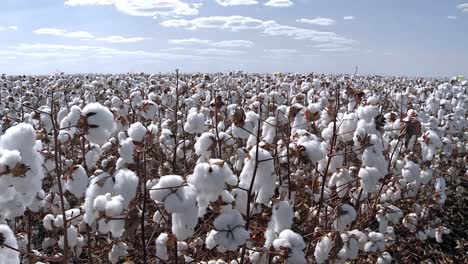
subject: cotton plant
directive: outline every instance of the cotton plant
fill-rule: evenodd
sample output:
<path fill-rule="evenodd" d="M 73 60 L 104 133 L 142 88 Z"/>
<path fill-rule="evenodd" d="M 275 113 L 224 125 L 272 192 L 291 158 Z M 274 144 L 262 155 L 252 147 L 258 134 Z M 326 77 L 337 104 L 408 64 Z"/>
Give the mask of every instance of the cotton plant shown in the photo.
<path fill-rule="evenodd" d="M 16 250 L 18 247 L 18 243 L 16 238 L 13 232 L 8 225 L 0 224 L 0 264 L 20 264 L 20 253 Z"/>
<path fill-rule="evenodd" d="M 90 103 L 84 107 L 81 111 L 81 116 L 78 122 L 77 126 L 82 130 L 84 134 L 86 139 L 95 144 L 100 145 L 106 143 L 109 138 L 116 128 L 113 114 L 109 110 L 109 109 L 103 106 L 99 103 Z"/>
<path fill-rule="evenodd" d="M 271 198 L 273 196 L 276 185 L 276 174 L 274 170 L 274 163 L 272 155 L 266 150 L 259 147 L 258 148 L 254 147 L 249 153 L 248 157 L 247 157 L 243 168 L 239 177 L 239 186 L 246 189 L 250 188 L 251 184 L 253 184 L 252 189 L 256 196 L 256 198 L 254 202 L 268 205 Z"/>
<path fill-rule="evenodd" d="M 227 207 L 222 210 L 220 215 L 216 217 L 213 223 L 214 225 L 214 229 L 210 231 L 207 235 L 205 243 L 207 248 L 210 249 L 217 247 L 217 251 L 222 253 L 228 251 L 237 251 L 239 247 L 246 243 L 250 236 L 249 232 L 245 228 L 245 221 L 242 216 L 237 210 Z"/>
<path fill-rule="evenodd" d="M 23 215 L 27 207 L 33 203 L 37 194 L 42 190 L 42 182 L 44 175 L 42 166 L 43 158 L 39 153 L 39 144 L 36 144 L 36 139 L 35 131 L 31 125 L 22 123 L 5 130 L 7 131 L 0 137 L 0 206 L 0 220 L 9 219 Z"/>
<path fill-rule="evenodd" d="M 188 178 L 187 182 L 195 187 L 197 191 L 197 199 L 199 210 L 199 218 L 204 216 L 209 203 L 217 201 L 220 196 L 225 202 L 230 203 L 235 199 L 231 195 L 225 188 L 226 185 L 235 186 L 238 182 L 238 178 L 233 173 L 227 164 L 223 160 L 215 159 L 211 159 L 206 163 L 199 163 L 195 166 L 193 174 Z"/>

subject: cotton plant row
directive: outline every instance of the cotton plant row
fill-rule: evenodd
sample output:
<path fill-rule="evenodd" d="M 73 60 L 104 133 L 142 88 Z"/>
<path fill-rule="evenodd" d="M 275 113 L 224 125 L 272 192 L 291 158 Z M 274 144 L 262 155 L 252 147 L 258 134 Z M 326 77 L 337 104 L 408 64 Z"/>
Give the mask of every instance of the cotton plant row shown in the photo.
<path fill-rule="evenodd" d="M 143 263 L 155 259 L 160 262 L 238 263 L 345 263 L 352 260 L 391 264 L 397 252 L 398 242 L 443 243 L 452 230 L 436 213 L 443 211 L 448 197 L 464 190 L 459 184 L 466 158 L 468 140 L 467 123 L 468 90 L 466 82 L 350 76 L 249 75 L 240 73 L 213 75 L 180 75 L 164 75 L 57 76 L 2 79 L 0 117 L 0 259 L 8 259 L 12 263 L 34 263 L 69 260 L 73 261 L 107 259 L 112 263 L 120 263 L 128 259 Z M 105 247 L 105 256 L 99 248 Z"/>

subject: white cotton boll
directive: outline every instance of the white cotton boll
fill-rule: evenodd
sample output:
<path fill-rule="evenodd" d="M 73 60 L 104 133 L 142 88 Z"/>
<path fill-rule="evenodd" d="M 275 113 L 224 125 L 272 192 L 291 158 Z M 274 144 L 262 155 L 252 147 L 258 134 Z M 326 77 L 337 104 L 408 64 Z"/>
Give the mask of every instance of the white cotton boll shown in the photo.
<path fill-rule="evenodd" d="M 127 256 L 128 252 L 128 247 L 125 243 L 120 241 L 113 244 L 111 251 L 108 256 L 110 262 L 113 264 L 119 263 L 120 259 L 123 257 Z"/>
<path fill-rule="evenodd" d="M 248 196 L 246 191 L 241 189 L 234 189 L 231 191 L 231 195 L 235 198 L 235 209 L 242 213 L 240 214 L 246 215 L 247 211 L 247 208 Z"/>
<path fill-rule="evenodd" d="M 300 141 L 300 145 L 298 146 L 302 146 L 304 148 L 304 152 L 307 158 L 313 163 L 319 162 L 321 160 L 325 158 L 325 152 L 322 148 L 319 142 L 311 140 L 312 141 Z"/>
<path fill-rule="evenodd" d="M 355 220 L 357 215 L 355 209 L 351 206 L 347 204 L 342 204 L 337 211 L 337 216 L 333 223 L 334 228 L 339 231 L 342 232 Z"/>
<path fill-rule="evenodd" d="M 279 234 L 278 238 L 273 241 L 273 247 L 278 251 L 284 248 L 289 249 L 288 263 L 296 263 L 298 264 L 307 263 L 303 250 L 305 249 L 305 244 L 302 236 L 294 232 L 289 229 L 285 229 Z"/>
<path fill-rule="evenodd" d="M 194 185 L 197 190 L 197 199 L 200 212 L 199 213 L 200 217 L 204 215 L 210 202 L 215 202 L 218 198 L 223 193 L 225 185 L 226 184 L 233 186 L 237 184 L 238 180 L 229 167 L 223 160 L 216 159 L 212 159 L 207 163 L 200 163 L 195 166 L 193 174 L 188 178 L 187 182 Z"/>
<path fill-rule="evenodd" d="M 53 225 L 55 220 L 55 216 L 51 214 L 47 214 L 43 219 L 43 225 L 46 230 L 52 231 L 53 229 Z"/>
<path fill-rule="evenodd" d="M 405 178 L 408 183 L 418 180 L 420 176 L 420 173 L 421 169 L 419 164 L 415 163 L 412 161 L 407 160 L 404 167 L 402 171 L 402 176 Z"/>
<path fill-rule="evenodd" d="M 167 242 L 169 239 L 169 235 L 165 233 L 161 233 L 156 240 L 156 256 L 161 259 L 164 260 L 168 260 L 169 258 L 169 256 L 167 252 Z"/>
<path fill-rule="evenodd" d="M 196 203 L 196 197 L 195 190 L 192 190 L 187 198 L 191 202 L 183 212 L 175 213 L 172 214 L 172 231 L 178 240 L 185 240 L 189 238 L 193 235 L 195 228 L 198 223 L 198 212 L 199 210 Z"/>
<path fill-rule="evenodd" d="M 3 219 L 12 219 L 23 214 L 27 207 L 33 203 L 38 192 L 42 191 L 42 180 L 44 176 L 42 165 L 44 160 L 36 147 L 36 136 L 34 128 L 29 124 L 21 123 L 9 128 L 8 128 L 0 138 L 0 173 L 3 174 L 0 178 L 0 214 Z M 14 167 L 9 163 L 16 161 Z M 17 162 L 20 155 L 22 162 Z M 9 169 L 13 171 L 7 171 L 7 164 Z"/>
<path fill-rule="evenodd" d="M 113 192 L 113 183 L 112 178 L 107 172 L 103 172 L 95 176 L 91 179 L 85 194 L 85 199 L 84 210 L 85 208 L 84 220 L 86 223 L 91 224 L 95 221 L 95 216 L 93 212 L 94 206 L 94 200 L 97 196 L 102 195 Z M 104 207 L 101 204 L 100 208 L 106 208 Z"/>
<path fill-rule="evenodd" d="M 393 205 L 388 205 L 386 209 L 385 208 L 386 214 L 387 215 L 385 215 L 388 220 L 394 224 L 398 224 L 400 219 L 403 217 L 403 211 L 399 208 Z"/>
<path fill-rule="evenodd" d="M 339 138 L 344 142 L 348 142 L 353 140 L 353 135 L 355 130 L 357 129 L 358 117 L 356 113 L 348 113 L 343 116 L 342 120 L 343 120 L 341 125 L 339 126 L 338 131 Z"/>
<path fill-rule="evenodd" d="M 88 169 L 94 169 L 102 154 L 102 152 L 99 146 L 92 143 L 91 148 L 85 155 L 85 162 Z"/>
<path fill-rule="evenodd" d="M 364 247 L 364 251 L 367 252 L 373 252 L 380 251 L 384 250 L 385 246 L 385 239 L 383 234 L 376 232 L 370 232 L 368 236 L 369 240 L 365 245 Z"/>
<path fill-rule="evenodd" d="M 434 172 L 434 170 L 430 168 L 428 168 L 421 171 L 420 176 L 419 182 L 424 185 L 430 182 L 433 176 Z"/>
<path fill-rule="evenodd" d="M 446 187 L 445 179 L 441 177 L 437 178 L 436 181 L 435 188 L 436 192 L 441 193 L 445 193 Z"/>
<path fill-rule="evenodd" d="M 150 120 L 154 119 L 156 115 L 157 115 L 159 110 L 159 106 L 154 102 L 150 100 L 144 100 L 141 109 L 141 113 L 142 117 L 146 119 L 146 120 Z"/>
<path fill-rule="evenodd" d="M 377 264 L 391 264 L 393 259 L 391 255 L 387 252 L 383 252 L 378 258 L 377 260 Z"/>
<path fill-rule="evenodd" d="M 411 213 L 407 215 L 403 218 L 403 225 L 412 231 L 416 231 L 418 220 L 417 214 L 413 213 Z"/>
<path fill-rule="evenodd" d="M 259 163 L 256 172 L 255 180 L 253 183 L 253 190 L 257 195 L 255 203 L 261 203 L 267 206 L 271 197 L 273 196 L 276 185 L 276 176 L 274 163 L 273 158 L 269 152 L 261 148 L 258 148 L 258 159 Z M 256 146 L 249 153 L 249 158 L 246 159 L 245 164 L 239 177 L 240 181 L 239 186 L 246 189 L 249 189 L 252 182 L 252 178 L 254 173 L 256 163 L 257 153 Z"/>
<path fill-rule="evenodd" d="M 106 143 L 110 135 L 110 134 L 114 132 L 116 128 L 113 114 L 105 107 L 98 103 L 91 103 L 82 108 L 82 115 L 87 119 L 88 130 L 85 136 L 90 142 L 100 145 Z"/>
<path fill-rule="evenodd" d="M 188 207 L 192 207 L 196 196 L 196 190 L 190 183 L 189 185 L 185 184 L 183 178 L 177 175 L 167 175 L 160 178 L 159 182 L 150 190 L 150 195 L 151 199 L 160 202 L 164 202 L 164 205 L 167 212 L 172 213 L 176 212 L 179 213 L 183 213 Z"/>
<path fill-rule="evenodd" d="M 230 251 L 236 251 L 241 245 L 245 244 L 247 240 L 250 236 L 248 231 L 244 228 L 245 222 L 238 210 L 228 209 L 227 210 L 223 210 L 222 214 L 217 217 L 213 222 L 214 226 L 214 230 L 216 231 L 213 236 L 214 240 L 220 247 Z"/>
<path fill-rule="evenodd" d="M 199 137 L 194 145 L 195 152 L 199 157 L 199 162 L 206 162 L 211 156 L 211 149 L 216 140 L 216 136 L 212 133 L 209 132 L 205 132 Z"/>
<path fill-rule="evenodd" d="M 67 234 L 68 246 L 71 248 L 75 247 L 78 242 L 78 233 L 76 228 L 72 225 L 67 229 Z M 64 236 L 60 236 L 60 238 L 58 242 L 59 247 L 62 249 L 64 249 Z"/>
<path fill-rule="evenodd" d="M 134 141 L 138 142 L 142 142 L 147 132 L 147 130 L 140 121 L 135 123 L 131 124 L 127 131 L 130 138 Z"/>
<path fill-rule="evenodd" d="M 328 256 L 332 247 L 332 241 L 329 235 L 328 235 L 321 237 L 315 248 L 314 254 L 316 261 L 316 262 L 320 264 L 325 262 L 328 258 Z"/>
<path fill-rule="evenodd" d="M 374 167 L 364 167 L 359 170 L 358 177 L 360 178 L 360 182 L 361 186 L 366 193 L 371 193 L 376 190 L 376 186 L 379 180 L 380 179 L 384 176 L 381 171 Z"/>
<path fill-rule="evenodd" d="M 276 238 L 276 234 L 280 234 L 284 229 L 290 229 L 293 223 L 294 213 L 293 208 L 288 201 L 280 201 L 273 205 L 272 211 L 272 215 L 268 224 L 265 234 L 266 241 L 264 246 L 267 248 L 271 247 L 274 239 Z"/>
<path fill-rule="evenodd" d="M 118 150 L 120 157 L 124 163 L 133 164 L 134 162 L 134 158 L 135 146 L 131 138 L 126 138 L 125 140 L 121 141 L 120 146 Z M 120 168 L 120 166 L 117 166 L 117 168 Z"/>
<path fill-rule="evenodd" d="M 365 106 L 359 106 L 356 112 L 358 116 L 358 118 L 366 121 L 367 122 L 371 122 L 371 120 L 379 114 L 378 107 L 376 106 L 371 105 L 367 105 Z"/>
<path fill-rule="evenodd" d="M 71 175 L 67 178 L 66 185 L 65 185 L 67 190 L 74 195 L 78 199 L 82 198 L 85 192 L 88 185 L 88 177 L 85 170 L 81 165 L 78 165 L 73 168 Z"/>
<path fill-rule="evenodd" d="M 443 238 L 441 237 L 445 234 L 449 234 L 450 233 L 450 229 L 449 229 L 445 227 L 441 226 L 441 227 L 436 228 L 435 232 L 435 236 L 436 240 L 438 243 L 442 243 L 443 242 Z"/>
<path fill-rule="evenodd" d="M 128 207 L 129 203 L 135 198 L 139 181 L 138 176 L 132 171 L 125 169 L 121 169 L 115 172 L 114 177 L 115 182 L 114 189 L 115 193 L 120 194 L 124 198 L 123 203 L 124 203 L 124 207 Z"/>
<path fill-rule="evenodd" d="M 11 249 L 4 246 L 0 246 L 0 264 L 19 264 L 20 262 L 20 257 L 19 252 Z M 0 224 L 0 235 L 2 239 L 2 244 L 7 245 L 10 247 L 17 249 L 18 247 L 17 239 L 15 238 L 14 234 L 8 225 L 2 224 Z"/>
<path fill-rule="evenodd" d="M 187 120 L 185 124 L 184 125 L 184 131 L 185 131 L 190 134 L 197 134 L 202 133 L 206 130 L 205 123 L 206 119 L 204 114 L 203 113 L 199 113 L 196 109 L 192 108 L 187 116 Z"/>
<path fill-rule="evenodd" d="M 263 124 L 262 129 L 262 136 L 264 141 L 268 143 L 272 144 L 276 136 L 277 128 L 276 129 L 277 123 L 276 118 L 274 117 L 268 117 Z"/>
<path fill-rule="evenodd" d="M 112 217 L 110 218 L 116 217 L 122 214 L 124 208 L 123 201 L 124 203 L 124 199 L 121 195 L 117 195 L 117 196 L 110 197 L 110 200 L 108 196 L 107 199 L 107 201 L 105 207 L 105 213 L 107 217 Z"/>

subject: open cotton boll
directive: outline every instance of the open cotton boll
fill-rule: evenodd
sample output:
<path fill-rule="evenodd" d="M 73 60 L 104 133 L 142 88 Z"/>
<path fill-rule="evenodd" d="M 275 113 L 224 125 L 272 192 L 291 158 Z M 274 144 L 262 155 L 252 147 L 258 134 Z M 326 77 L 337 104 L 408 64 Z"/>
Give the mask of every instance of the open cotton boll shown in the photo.
<path fill-rule="evenodd" d="M 78 241 L 78 232 L 76 228 L 72 225 L 67 229 L 67 237 L 68 245 L 70 248 L 74 248 L 77 245 Z M 60 236 L 60 238 L 58 242 L 59 247 L 62 249 L 64 248 L 64 236 Z"/>
<path fill-rule="evenodd" d="M 276 117 L 269 116 L 264 122 L 262 128 L 262 137 L 265 142 L 272 144 L 276 136 L 277 128 L 276 129 L 277 124 Z"/>
<path fill-rule="evenodd" d="M 381 171 L 374 167 L 364 167 L 359 170 L 358 176 L 360 179 L 360 184 L 363 189 L 364 192 L 368 193 L 372 193 L 376 188 L 376 186 L 379 180 L 380 179 L 384 176 Z"/>
<path fill-rule="evenodd" d="M 120 241 L 113 244 L 111 251 L 108 256 L 109 260 L 112 264 L 117 264 L 123 257 L 127 256 L 128 252 L 128 247 L 124 242 Z"/>
<path fill-rule="evenodd" d="M 420 165 L 412 161 L 408 160 L 407 160 L 404 167 L 402 171 L 402 175 L 407 182 L 409 183 L 415 181 L 416 181 L 420 178 L 420 174 L 421 170 Z"/>
<path fill-rule="evenodd" d="M 211 150 L 213 147 L 216 140 L 216 136 L 212 133 L 208 132 L 205 132 L 199 137 L 194 145 L 195 152 L 199 157 L 198 162 L 206 162 L 211 156 Z"/>
<path fill-rule="evenodd" d="M 320 264 L 325 262 L 327 259 L 332 247 L 332 241 L 330 237 L 330 233 L 328 235 L 321 237 L 315 248 L 314 254 L 316 261 L 316 262 Z"/>
<path fill-rule="evenodd" d="M 178 213 L 182 213 L 189 207 L 193 207 L 193 200 L 190 199 L 195 199 L 195 196 L 192 196 L 193 192 L 196 196 L 196 189 L 190 184 L 185 184 L 183 178 L 177 175 L 167 175 L 160 178 L 159 182 L 150 190 L 150 196 L 152 200 L 159 202 L 163 202 L 167 212 L 172 213 L 176 212 Z"/>
<path fill-rule="evenodd" d="M 42 191 L 42 180 L 44 176 L 42 165 L 44 160 L 36 147 L 36 136 L 34 128 L 29 124 L 21 123 L 9 128 L 8 128 L 0 138 L 0 175 L 0 215 L 2 219 L 12 219 L 23 214 L 27 207 L 33 203 L 38 192 Z"/>
<path fill-rule="evenodd" d="M 167 247 L 167 242 L 169 239 L 169 237 L 167 233 L 161 233 L 157 238 L 155 242 L 156 246 L 156 256 L 161 259 L 164 260 L 168 260 L 169 258 Z"/>
<path fill-rule="evenodd" d="M 288 259 L 287 258 L 288 263 L 296 263 L 298 264 L 307 263 L 303 250 L 305 249 L 305 244 L 302 236 L 296 233 L 289 229 L 285 229 L 279 234 L 278 238 L 273 241 L 273 246 L 277 252 L 285 248 L 289 250 L 287 255 Z"/>
<path fill-rule="evenodd" d="M 394 224 L 398 224 L 400 219 L 403 217 L 403 211 L 399 208 L 393 205 L 388 205 L 385 210 L 386 213 L 385 216 L 386 217 L 388 221 L 392 222 Z"/>
<path fill-rule="evenodd" d="M 380 254 L 377 260 L 377 264 L 391 264 L 393 259 L 391 255 L 387 252 L 382 252 L 381 256 Z"/>
<path fill-rule="evenodd" d="M 127 131 L 130 138 L 134 141 L 138 142 L 142 142 L 147 132 L 147 130 L 140 121 L 135 123 L 131 124 Z"/>
<path fill-rule="evenodd" d="M 222 249 L 232 251 L 236 251 L 241 245 L 245 244 L 247 240 L 250 236 L 248 231 L 244 228 L 245 222 L 241 214 L 236 210 L 227 208 L 213 221 L 214 227 L 214 232 L 212 233 L 214 242 Z"/>
<path fill-rule="evenodd" d="M 123 204 L 124 202 L 124 207 L 128 207 L 129 203 L 135 198 L 139 181 L 138 176 L 132 171 L 125 169 L 121 169 L 116 171 L 114 175 L 114 192 L 121 195 L 124 199 Z"/>
<path fill-rule="evenodd" d="M 102 154 L 101 148 L 97 145 L 96 144 L 92 144 L 90 149 L 85 155 L 85 160 L 87 168 L 91 170 L 94 169 Z"/>
<path fill-rule="evenodd" d="M 184 131 L 185 131 L 190 134 L 196 134 L 203 133 L 205 130 L 205 123 L 206 119 L 204 114 L 197 111 L 196 109 L 192 108 L 187 116 L 187 120 L 185 124 L 184 125 Z"/>
<path fill-rule="evenodd" d="M 265 236 L 266 240 L 264 246 L 267 248 L 271 247 L 275 238 L 276 240 L 276 235 L 281 233 L 283 230 L 290 229 L 293 223 L 294 212 L 292 207 L 288 201 L 280 201 L 273 205 L 272 215 L 268 224 L 267 229 L 265 232 Z"/>
<path fill-rule="evenodd" d="M 342 232 L 356 219 L 356 214 L 355 208 L 347 204 L 342 204 L 337 211 L 337 216 L 333 223 L 334 228 L 339 231 Z"/>
<path fill-rule="evenodd" d="M 192 236 L 198 223 L 198 215 L 199 209 L 197 205 L 196 198 L 196 194 L 194 188 L 191 188 L 191 191 L 186 193 L 188 204 L 183 212 L 172 213 L 172 232 L 178 240 L 186 240 Z"/>
<path fill-rule="evenodd" d="M 85 211 L 84 216 L 84 220 L 86 223 L 91 225 L 95 220 L 96 218 L 93 212 L 94 205 L 94 201 L 97 196 L 102 195 L 113 192 L 113 186 L 114 184 L 111 175 L 105 172 L 101 172 L 101 173 L 91 179 L 85 194 L 85 202 L 84 207 Z"/>
<path fill-rule="evenodd" d="M 366 121 L 367 123 L 373 121 L 371 120 L 379 114 L 378 107 L 373 105 L 367 105 L 365 106 L 359 106 L 356 112 L 358 116 L 358 118 Z"/>
<path fill-rule="evenodd" d="M 385 238 L 383 234 L 376 232 L 370 232 L 368 235 L 369 241 L 365 244 L 364 249 L 365 252 L 373 252 L 380 251 L 384 250 L 385 246 Z"/>
<path fill-rule="evenodd" d="M 229 167 L 223 160 L 216 159 L 212 159 L 207 163 L 200 163 L 195 166 L 193 174 L 188 178 L 187 182 L 195 186 L 197 193 L 197 198 L 199 209 L 199 216 L 202 217 L 205 213 L 210 202 L 215 202 L 218 198 L 223 193 L 225 185 L 226 184 L 233 186 L 237 184 L 238 180 Z"/>
<path fill-rule="evenodd" d="M 443 236 L 444 234 L 448 234 L 452 231 L 451 230 L 445 227 L 441 226 L 441 227 L 436 228 L 435 232 L 435 236 L 436 240 L 438 243 L 442 243 L 443 241 L 442 235 Z"/>
<path fill-rule="evenodd" d="M 142 104 L 141 111 L 142 112 L 140 112 L 144 119 L 149 120 L 150 120 L 154 119 L 156 115 L 157 115 L 159 110 L 159 106 L 154 102 L 150 100 L 144 100 Z"/>
<path fill-rule="evenodd" d="M 408 228 L 408 229 L 412 231 L 416 231 L 417 227 L 418 219 L 418 217 L 416 213 L 410 213 L 404 217 L 402 222 L 404 226 Z"/>
<path fill-rule="evenodd" d="M 18 246 L 17 240 L 9 226 L 4 224 L 0 224 L 0 264 L 19 264 L 20 262 L 20 257 L 19 252 L 11 249 L 4 246 L 2 245 L 7 245 L 17 250 Z"/>
<path fill-rule="evenodd" d="M 86 128 L 86 133 L 85 137 L 91 142 L 100 145 L 106 143 L 111 134 L 115 131 L 116 128 L 113 114 L 109 110 L 109 109 L 103 106 L 99 103 L 91 103 L 82 108 L 82 117 L 84 117 L 84 125 Z"/>
<path fill-rule="evenodd" d="M 352 141 L 353 139 L 354 131 L 357 129 L 358 117 L 356 113 L 349 113 L 344 115 L 342 118 L 342 122 L 338 129 L 338 134 L 341 141 L 345 142 Z"/>
<path fill-rule="evenodd" d="M 65 185 L 67 190 L 71 193 L 77 198 L 82 198 L 84 194 L 86 191 L 88 184 L 88 177 L 84 168 L 80 165 L 77 165 L 72 168 L 72 172 L 71 173 L 67 178 L 66 185 Z"/>
<path fill-rule="evenodd" d="M 251 184 L 256 164 L 256 159 L 258 154 L 258 165 L 256 172 L 255 181 L 253 182 L 253 186 L 252 190 L 256 193 L 256 198 L 255 202 L 265 204 L 263 205 L 268 205 L 271 197 L 273 196 L 276 185 L 276 174 L 274 168 L 274 161 L 270 153 L 262 148 L 258 148 L 258 153 L 255 146 L 249 153 L 249 157 L 246 159 L 245 164 L 243 168 L 239 177 L 240 181 L 239 186 L 246 189 L 249 189 Z"/>
<path fill-rule="evenodd" d="M 319 142 L 314 140 L 307 141 L 299 139 L 298 144 L 298 148 L 299 150 L 303 150 L 306 157 L 313 163 L 319 162 L 321 160 L 325 158 L 325 152 L 322 148 Z"/>

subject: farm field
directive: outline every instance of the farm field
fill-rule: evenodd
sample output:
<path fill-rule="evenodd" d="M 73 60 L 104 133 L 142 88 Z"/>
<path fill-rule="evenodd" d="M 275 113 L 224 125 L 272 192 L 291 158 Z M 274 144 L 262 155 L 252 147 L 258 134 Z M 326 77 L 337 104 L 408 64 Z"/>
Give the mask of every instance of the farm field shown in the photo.
<path fill-rule="evenodd" d="M 291 74 L 287 73 L 259 74 L 232 71 L 218 74 L 176 72 L 159 74 L 2 75 L 0 81 L 0 263 L 344 263 L 468 263 L 467 219 L 468 155 L 468 82 L 461 77 L 439 78 L 386 77 L 374 75 Z"/>

